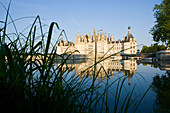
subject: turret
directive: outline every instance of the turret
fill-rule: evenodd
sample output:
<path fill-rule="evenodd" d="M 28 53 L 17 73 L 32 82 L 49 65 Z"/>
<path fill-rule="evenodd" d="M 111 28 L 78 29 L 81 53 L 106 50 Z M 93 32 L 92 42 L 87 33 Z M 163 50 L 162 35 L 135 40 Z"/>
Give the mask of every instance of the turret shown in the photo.
<path fill-rule="evenodd" d="M 108 42 L 111 42 L 110 31 L 108 34 Z"/>
<path fill-rule="evenodd" d="M 88 37 L 87 34 L 84 38 L 84 42 L 88 42 Z"/>
<path fill-rule="evenodd" d="M 101 29 L 101 40 L 104 40 L 105 37 L 104 36 L 103 29 Z"/>
<path fill-rule="evenodd" d="M 69 42 L 67 40 L 65 44 L 67 47 L 69 44 Z"/>
<path fill-rule="evenodd" d="M 60 38 L 59 45 L 62 46 L 63 44 L 63 37 L 61 33 Z"/>
<path fill-rule="evenodd" d="M 81 42 L 84 42 L 84 35 L 82 35 Z"/>
<path fill-rule="evenodd" d="M 88 33 L 88 41 L 91 42 L 92 42 L 92 35 L 91 37 L 90 33 Z"/>
<path fill-rule="evenodd" d="M 98 30 L 97 37 L 96 36 L 97 40 L 101 40 L 100 31 L 101 30 Z"/>
<path fill-rule="evenodd" d="M 111 42 L 114 41 L 113 35 L 111 35 Z"/>
<path fill-rule="evenodd" d="M 120 41 L 122 40 L 118 39 L 118 43 L 122 42 Z"/>
<path fill-rule="evenodd" d="M 100 35 L 100 31 L 99 29 L 97 35 L 99 36 Z"/>
<path fill-rule="evenodd" d="M 94 29 L 93 36 L 96 36 L 96 29 Z"/>
<path fill-rule="evenodd" d="M 107 33 L 105 33 L 105 38 L 104 38 L 106 41 L 107 37 Z"/>

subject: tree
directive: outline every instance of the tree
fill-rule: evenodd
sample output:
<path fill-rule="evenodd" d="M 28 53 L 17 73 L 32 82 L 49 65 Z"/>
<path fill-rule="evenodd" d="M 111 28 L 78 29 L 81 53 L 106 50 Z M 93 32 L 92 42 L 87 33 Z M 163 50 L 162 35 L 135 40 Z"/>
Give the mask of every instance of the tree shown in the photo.
<path fill-rule="evenodd" d="M 165 50 L 165 46 L 162 44 L 163 45 L 159 45 L 156 43 L 157 44 L 153 44 L 150 46 L 143 46 L 141 52 L 144 53 L 155 53 L 160 50 Z"/>
<path fill-rule="evenodd" d="M 169 44 L 170 44 L 170 0 L 163 0 L 161 4 L 160 5 L 156 4 L 153 10 L 154 12 L 154 18 L 156 18 L 155 24 L 156 23 L 150 31 L 150 32 L 153 36 L 153 40 L 157 42 L 161 41 L 166 43 Z"/>
<path fill-rule="evenodd" d="M 165 50 L 165 46 L 162 44 L 163 45 L 159 46 L 159 50 Z"/>
<path fill-rule="evenodd" d="M 142 51 L 140 52 L 145 53 L 148 49 L 148 47 L 147 46 L 143 46 L 142 49 Z"/>

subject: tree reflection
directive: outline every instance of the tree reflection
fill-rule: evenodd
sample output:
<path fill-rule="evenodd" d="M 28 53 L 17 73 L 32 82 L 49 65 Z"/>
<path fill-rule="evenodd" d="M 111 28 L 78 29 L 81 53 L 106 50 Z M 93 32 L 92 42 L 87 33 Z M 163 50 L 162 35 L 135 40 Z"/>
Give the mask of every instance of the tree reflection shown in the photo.
<path fill-rule="evenodd" d="M 166 73 L 161 76 L 157 74 L 153 79 L 152 86 L 153 84 L 153 90 L 156 94 L 156 108 L 155 110 L 159 112 L 170 112 L 170 71 L 167 71 Z"/>

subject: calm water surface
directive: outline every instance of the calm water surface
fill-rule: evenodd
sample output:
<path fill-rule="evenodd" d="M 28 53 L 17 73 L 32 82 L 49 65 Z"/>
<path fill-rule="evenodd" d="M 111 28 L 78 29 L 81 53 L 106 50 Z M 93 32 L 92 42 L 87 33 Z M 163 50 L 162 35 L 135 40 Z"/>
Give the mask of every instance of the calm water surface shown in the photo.
<path fill-rule="evenodd" d="M 170 63 L 165 65 L 164 66 L 162 62 L 163 67 L 160 66 L 160 64 L 158 65 L 155 63 L 141 63 L 138 61 L 134 60 L 130 60 L 114 61 L 110 59 L 102 62 L 98 65 L 96 67 L 97 72 L 99 70 L 102 65 L 104 68 L 100 70 L 99 75 L 94 83 L 98 84 L 99 83 L 102 87 L 97 91 L 101 92 L 103 91 L 107 83 L 110 84 L 118 78 L 122 76 L 126 76 L 127 78 L 124 84 L 124 86 L 122 92 L 121 91 L 120 105 L 122 104 L 124 99 L 128 92 L 130 92 L 133 88 L 135 84 L 135 90 L 134 90 L 132 98 L 139 97 L 138 99 L 142 98 L 141 97 L 153 82 L 153 77 L 155 77 L 158 73 L 161 77 L 161 75 L 166 73 L 170 68 Z M 146 95 L 139 107 L 137 112 L 146 113 L 150 113 L 154 112 L 154 111 L 153 107 L 156 101 L 156 95 L 151 88 Z M 68 62 L 68 66 L 67 68 L 75 67 L 75 70 L 72 72 L 78 74 L 80 73 L 89 66 L 93 64 L 95 62 L 92 60 L 71 60 Z M 109 112 L 113 112 L 115 95 L 116 90 L 118 81 L 116 82 L 109 88 L 108 93 L 108 100 Z M 89 82 L 93 81 L 92 80 L 92 74 L 93 70 L 90 70 L 78 78 L 80 82 L 83 78 L 89 78 Z M 117 107 L 120 108 L 120 106 Z M 106 75 L 107 72 L 107 77 Z"/>

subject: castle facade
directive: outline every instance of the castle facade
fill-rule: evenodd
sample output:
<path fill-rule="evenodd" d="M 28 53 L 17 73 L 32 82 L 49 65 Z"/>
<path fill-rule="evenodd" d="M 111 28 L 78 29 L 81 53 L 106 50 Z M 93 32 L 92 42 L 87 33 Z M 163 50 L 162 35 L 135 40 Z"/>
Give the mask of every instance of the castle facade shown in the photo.
<path fill-rule="evenodd" d="M 97 57 L 101 57 L 106 53 L 108 54 L 106 55 L 111 55 L 115 54 L 119 52 L 120 53 L 116 55 L 119 56 L 121 55 L 119 54 L 136 54 L 137 50 L 137 43 L 135 39 L 131 33 L 130 27 L 128 27 L 128 32 L 127 36 L 123 37 L 123 40 L 119 40 L 115 41 L 112 34 L 111 36 L 110 33 L 104 33 L 103 30 L 98 30 L 97 34 L 95 28 L 92 36 L 89 32 L 87 36 L 86 34 L 85 36 L 80 34 L 80 32 L 78 32 L 78 37 L 76 34 L 76 41 L 75 45 L 73 42 L 66 41 L 65 43 L 61 37 L 61 39 L 58 44 L 57 49 L 57 54 L 69 53 L 78 54 L 84 54 L 88 56 L 86 57 L 90 57 L 95 55 L 95 48 L 97 51 Z M 96 41 L 96 45 L 95 43 Z"/>

